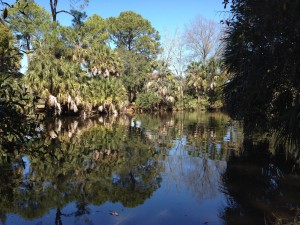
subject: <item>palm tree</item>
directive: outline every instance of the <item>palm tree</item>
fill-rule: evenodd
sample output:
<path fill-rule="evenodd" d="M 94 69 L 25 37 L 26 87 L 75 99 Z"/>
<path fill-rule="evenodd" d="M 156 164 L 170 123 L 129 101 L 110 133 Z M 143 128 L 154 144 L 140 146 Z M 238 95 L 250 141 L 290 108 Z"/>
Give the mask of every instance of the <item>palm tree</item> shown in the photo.
<path fill-rule="evenodd" d="M 78 112 L 80 91 L 82 87 L 82 82 L 86 74 L 80 67 L 80 65 L 74 63 L 67 60 L 63 57 L 57 58 L 46 49 L 43 48 L 38 50 L 33 58 L 31 63 L 28 69 L 28 74 L 26 78 L 28 84 L 36 95 L 45 100 L 45 107 L 49 114 L 60 114 L 62 110 L 61 106 L 64 106 L 66 111 L 70 111 L 71 110 L 76 113 Z"/>
<path fill-rule="evenodd" d="M 186 76 L 186 84 L 194 96 L 195 95 L 197 98 L 197 102 L 200 107 L 200 105 L 201 97 L 205 97 L 206 95 L 207 89 L 209 85 L 208 82 L 208 72 L 204 64 L 203 64 L 199 62 L 193 62 L 187 67 Z"/>
<path fill-rule="evenodd" d="M 211 105 L 208 107 L 211 107 L 217 99 L 220 100 L 220 93 L 219 89 L 224 83 L 227 79 L 227 74 L 225 68 L 223 68 L 221 61 L 219 58 L 212 57 L 205 62 L 206 63 L 200 62 L 193 62 L 188 65 L 186 72 L 186 84 L 189 89 L 190 93 L 196 97 L 197 97 L 197 102 L 199 106 L 201 100 L 205 100 Z"/>
<path fill-rule="evenodd" d="M 149 80 L 146 85 L 146 91 L 148 92 L 150 91 L 157 94 L 156 95 L 161 99 L 159 106 L 165 108 L 172 107 L 176 99 L 179 94 L 179 85 L 178 81 L 172 72 L 169 70 L 167 65 L 163 62 L 159 61 L 155 67 L 155 71 L 153 73 L 149 74 Z"/>

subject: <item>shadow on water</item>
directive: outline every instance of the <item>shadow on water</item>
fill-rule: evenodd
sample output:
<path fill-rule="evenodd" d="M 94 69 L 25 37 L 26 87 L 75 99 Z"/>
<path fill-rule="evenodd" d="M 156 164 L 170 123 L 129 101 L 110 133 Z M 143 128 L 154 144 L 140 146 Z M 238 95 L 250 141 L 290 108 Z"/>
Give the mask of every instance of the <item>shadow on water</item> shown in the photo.
<path fill-rule="evenodd" d="M 267 224 L 277 222 L 281 219 L 292 220 L 299 209 L 299 166 L 283 149 L 271 152 L 268 142 L 261 143 L 244 140 L 242 125 L 221 113 L 182 113 L 168 114 L 160 114 L 113 117 L 100 117 L 84 120 L 73 118 L 53 119 L 37 125 L 36 134 L 27 137 L 28 141 L 19 151 L 6 151 L 2 145 L 0 167 L 0 219 L 3 224 L 38 224 L 98 224 L 99 217 L 104 224 L 191 224 Z"/>
<path fill-rule="evenodd" d="M 295 159 L 282 148 L 278 148 L 275 152 L 271 153 L 268 141 L 255 143 L 249 140 L 244 142 L 242 153 L 238 156 L 233 155 L 227 163 L 227 167 L 226 171 L 223 175 L 223 186 L 222 190 L 227 196 L 228 205 L 222 214 L 222 217 L 227 224 L 299 224 L 300 183 L 299 170 L 299 164 L 297 164 Z"/>

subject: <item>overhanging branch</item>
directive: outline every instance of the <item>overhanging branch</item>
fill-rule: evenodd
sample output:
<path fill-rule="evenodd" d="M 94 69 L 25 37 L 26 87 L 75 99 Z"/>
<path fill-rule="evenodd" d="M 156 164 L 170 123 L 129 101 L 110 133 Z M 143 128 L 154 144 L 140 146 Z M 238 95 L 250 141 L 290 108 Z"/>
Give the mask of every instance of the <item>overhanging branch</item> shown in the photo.
<path fill-rule="evenodd" d="M 62 13 L 66 13 L 74 17 L 75 17 L 71 12 L 64 10 L 60 10 L 55 13 L 57 14 Z"/>

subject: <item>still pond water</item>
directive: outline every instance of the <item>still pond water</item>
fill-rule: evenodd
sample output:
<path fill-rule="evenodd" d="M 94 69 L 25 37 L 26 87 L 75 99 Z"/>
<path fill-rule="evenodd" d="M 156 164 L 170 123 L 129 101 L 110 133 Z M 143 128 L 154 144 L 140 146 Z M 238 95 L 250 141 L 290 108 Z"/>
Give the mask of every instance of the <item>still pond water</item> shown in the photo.
<path fill-rule="evenodd" d="M 31 140 L 30 147 L 19 159 L 9 162 L 2 157 L 0 168 L 0 223 L 12 225 L 25 224 L 43 225 L 48 224 L 65 225 L 69 224 L 138 225 L 164 225 L 237 224 L 265 224 L 277 218 L 290 219 L 294 217 L 300 202 L 300 180 L 298 166 L 284 154 L 270 152 L 267 143 L 258 144 L 244 141 L 242 127 L 238 122 L 232 122 L 227 115 L 220 113 L 179 113 L 175 114 L 124 116 L 116 118 L 101 117 L 85 120 L 74 118 L 57 119 L 40 124 L 40 135 Z"/>

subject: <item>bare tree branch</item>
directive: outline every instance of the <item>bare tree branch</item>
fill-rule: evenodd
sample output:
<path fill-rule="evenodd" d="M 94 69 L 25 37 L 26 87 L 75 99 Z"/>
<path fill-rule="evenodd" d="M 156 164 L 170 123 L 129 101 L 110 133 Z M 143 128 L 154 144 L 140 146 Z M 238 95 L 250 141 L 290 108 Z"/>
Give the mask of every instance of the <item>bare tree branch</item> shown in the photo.
<path fill-rule="evenodd" d="M 66 13 L 74 17 L 75 17 L 71 12 L 64 10 L 60 10 L 55 13 L 57 14 L 62 13 Z"/>
<path fill-rule="evenodd" d="M 215 21 L 206 19 L 199 16 L 194 19 L 191 23 L 186 26 L 184 34 L 184 38 L 188 49 L 190 50 L 192 58 L 198 60 L 205 62 L 209 57 L 216 56 L 220 53 L 221 41 L 221 30 L 219 25 Z"/>

